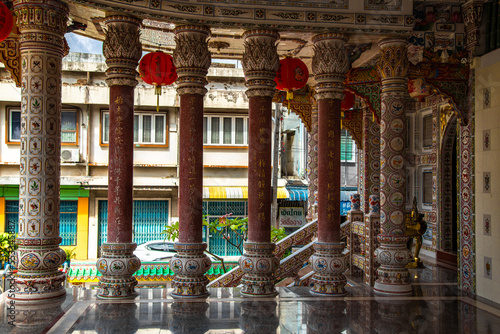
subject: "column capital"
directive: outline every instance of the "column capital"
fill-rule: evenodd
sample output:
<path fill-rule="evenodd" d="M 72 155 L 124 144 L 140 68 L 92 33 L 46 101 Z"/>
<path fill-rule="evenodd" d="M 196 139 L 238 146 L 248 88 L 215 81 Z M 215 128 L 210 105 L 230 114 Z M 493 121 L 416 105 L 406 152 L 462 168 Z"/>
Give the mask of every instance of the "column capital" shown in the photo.
<path fill-rule="evenodd" d="M 177 82 L 178 86 L 177 91 L 180 95 L 187 94 L 194 94 L 205 95 L 207 91 L 205 87 L 207 82 L 206 75 L 211 64 L 211 54 L 208 48 L 208 39 L 210 35 L 210 29 L 204 26 L 190 25 L 177 26 L 174 30 L 176 47 L 173 53 L 174 63 L 176 67 L 178 76 Z"/>
<path fill-rule="evenodd" d="M 336 33 L 325 33 L 317 35 L 312 38 L 314 45 L 314 54 L 312 62 L 312 72 L 317 83 L 315 88 L 316 92 L 315 98 L 318 100 L 327 98 L 336 99 L 343 99 L 344 82 L 345 76 L 349 69 L 349 57 L 345 45 L 347 41 L 347 35 Z"/>
<path fill-rule="evenodd" d="M 384 85 L 384 80 L 393 80 L 395 79 L 406 80 L 409 68 L 409 62 L 407 56 L 407 48 L 408 42 L 404 39 L 385 39 L 379 42 L 379 46 L 381 50 L 381 55 L 377 65 L 377 70 Z"/>
<path fill-rule="evenodd" d="M 103 45 L 103 53 L 105 57 L 108 68 L 106 72 L 107 77 L 106 82 L 109 86 L 118 85 L 136 86 L 138 82 L 136 79 L 138 62 L 142 54 L 142 47 L 139 39 L 141 20 L 131 16 L 115 15 L 105 17 L 104 22 L 106 26 L 105 33 L 106 36 Z"/>
<path fill-rule="evenodd" d="M 68 5 L 63 2 L 55 0 L 42 0 L 35 2 L 28 0 L 16 0 L 13 7 L 17 17 L 17 23 L 20 33 L 20 48 L 27 48 L 34 44 L 51 44 L 51 48 L 63 54 L 64 43 L 63 39 L 67 29 L 67 22 L 69 11 Z M 44 15 L 40 15 L 41 11 Z"/>
<path fill-rule="evenodd" d="M 242 64 L 246 79 L 246 85 L 248 89 L 246 93 L 248 97 L 261 96 L 274 97 L 276 84 L 274 80 L 280 65 L 279 57 L 277 51 L 277 41 L 280 36 L 275 30 L 250 30 L 243 33 L 245 51 L 242 58 Z"/>

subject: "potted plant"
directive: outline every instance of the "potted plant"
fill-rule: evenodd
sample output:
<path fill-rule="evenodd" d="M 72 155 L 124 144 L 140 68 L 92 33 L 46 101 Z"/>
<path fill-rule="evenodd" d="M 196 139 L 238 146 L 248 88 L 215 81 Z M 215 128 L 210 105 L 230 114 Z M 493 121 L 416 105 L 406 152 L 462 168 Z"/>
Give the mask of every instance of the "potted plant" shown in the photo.
<path fill-rule="evenodd" d="M 1 233 L 0 236 L 0 254 L 1 268 L 3 269 L 5 266 L 9 261 L 10 255 L 17 249 L 17 245 L 15 244 L 16 234 L 6 233 Z"/>
<path fill-rule="evenodd" d="M 64 248 L 64 250 L 66 254 L 66 259 L 65 264 L 66 262 L 69 268 L 71 260 L 76 258 L 76 248 Z"/>

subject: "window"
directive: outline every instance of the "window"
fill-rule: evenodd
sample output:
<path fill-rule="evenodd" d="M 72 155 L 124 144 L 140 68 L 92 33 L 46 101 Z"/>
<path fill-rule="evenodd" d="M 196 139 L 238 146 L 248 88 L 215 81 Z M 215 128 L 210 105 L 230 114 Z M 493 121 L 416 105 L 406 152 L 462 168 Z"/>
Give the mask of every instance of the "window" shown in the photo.
<path fill-rule="evenodd" d="M 354 162 L 354 156 L 355 158 L 353 141 L 349 133 L 349 132 L 342 128 L 341 133 L 341 162 Z"/>
<path fill-rule="evenodd" d="M 62 240 L 61 245 L 64 246 L 76 245 L 77 227 L 77 217 L 78 201 L 70 201 L 60 200 L 60 214 L 59 233 Z M 19 201 L 15 200 L 16 201 L 6 201 L 6 215 L 7 221 L 6 232 L 13 233 L 18 233 L 18 225 Z"/>
<path fill-rule="evenodd" d="M 77 111 L 69 111 L 63 110 L 61 113 L 61 144 L 77 144 L 78 136 L 78 132 Z"/>
<path fill-rule="evenodd" d="M 248 145 L 248 116 L 241 117 L 239 116 L 206 116 L 203 120 L 203 140 L 205 145 L 230 145 L 234 146 L 243 145 Z"/>
<path fill-rule="evenodd" d="M 422 138 L 423 148 L 431 148 L 432 146 L 432 115 L 430 114 L 425 116 L 424 116 L 422 120 L 423 125 L 422 134 Z"/>
<path fill-rule="evenodd" d="M 431 170 L 424 170 L 422 176 L 422 204 L 425 205 L 431 205 L 432 203 L 432 174 Z"/>
<path fill-rule="evenodd" d="M 136 146 L 145 145 L 153 145 L 164 146 L 168 145 L 167 136 L 167 113 L 134 113 L 134 142 Z M 109 111 L 102 111 L 101 128 L 101 144 L 109 144 Z"/>
<path fill-rule="evenodd" d="M 61 115 L 61 143 L 64 145 L 78 145 L 78 115 L 76 110 L 62 110 Z M 8 108 L 7 111 L 8 126 L 7 143 L 19 143 L 21 135 L 21 113 L 20 109 L 14 108 Z"/>

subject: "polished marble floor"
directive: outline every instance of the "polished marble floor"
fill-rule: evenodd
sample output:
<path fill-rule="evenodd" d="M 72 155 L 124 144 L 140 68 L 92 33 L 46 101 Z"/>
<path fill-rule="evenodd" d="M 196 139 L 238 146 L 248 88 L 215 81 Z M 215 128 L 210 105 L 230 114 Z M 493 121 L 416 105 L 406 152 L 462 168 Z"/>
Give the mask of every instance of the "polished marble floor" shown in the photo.
<path fill-rule="evenodd" d="M 138 289 L 139 296 L 133 300 L 114 302 L 95 300 L 96 290 L 68 289 L 66 298 L 49 304 L 28 306 L 15 304 L 15 325 L 9 325 L 4 300 L 2 306 L 0 333 L 86 333 L 210 333 L 227 334 L 250 333 L 262 334 L 273 333 L 279 334 L 304 333 L 312 334 L 353 333 L 500 333 L 500 307 L 462 295 L 457 291 L 456 276 L 452 271 L 427 264 L 425 269 L 410 269 L 414 295 L 406 297 L 378 297 L 357 278 L 349 277 L 349 295 L 345 297 L 321 298 L 311 296 L 307 287 L 279 288 L 279 294 L 276 298 L 254 299 L 240 297 L 239 288 L 212 289 L 208 300 L 194 300 L 187 302 L 172 299 L 169 294 L 170 289 Z"/>

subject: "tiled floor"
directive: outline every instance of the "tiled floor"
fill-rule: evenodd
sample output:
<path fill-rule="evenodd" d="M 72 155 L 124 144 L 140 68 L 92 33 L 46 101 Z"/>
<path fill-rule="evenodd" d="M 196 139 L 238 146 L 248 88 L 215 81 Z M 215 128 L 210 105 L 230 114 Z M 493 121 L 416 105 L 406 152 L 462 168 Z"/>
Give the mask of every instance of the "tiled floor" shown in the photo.
<path fill-rule="evenodd" d="M 408 297 L 385 297 L 375 296 L 370 289 L 355 278 L 349 278 L 349 296 L 340 298 L 320 298 L 311 296 L 306 288 L 279 288 L 279 296 L 271 299 L 250 299 L 241 297 L 238 288 L 216 289 L 211 290 L 211 296 L 206 300 L 194 300 L 187 302 L 172 300 L 167 289 L 139 289 L 140 296 L 133 300 L 117 302 L 96 301 L 94 290 L 69 289 L 66 299 L 48 305 L 36 306 L 15 305 L 16 319 L 15 326 L 8 325 L 4 306 L 0 333 L 169 333 L 216 333 L 220 334 L 253 333 L 259 334 L 274 333 L 284 334 L 295 333 L 321 334 L 344 333 L 500 333 L 500 309 L 461 295 L 457 292 L 456 275 L 451 271 L 427 265 L 426 269 L 410 269 L 415 295 Z"/>

